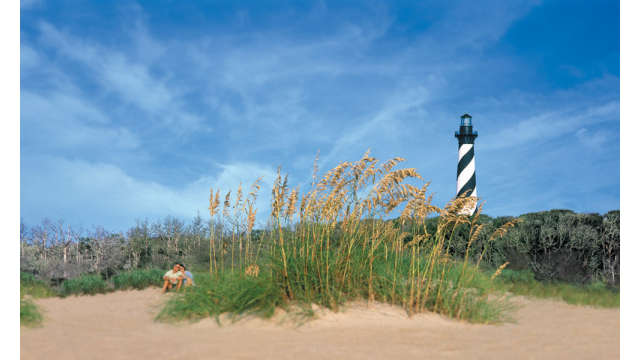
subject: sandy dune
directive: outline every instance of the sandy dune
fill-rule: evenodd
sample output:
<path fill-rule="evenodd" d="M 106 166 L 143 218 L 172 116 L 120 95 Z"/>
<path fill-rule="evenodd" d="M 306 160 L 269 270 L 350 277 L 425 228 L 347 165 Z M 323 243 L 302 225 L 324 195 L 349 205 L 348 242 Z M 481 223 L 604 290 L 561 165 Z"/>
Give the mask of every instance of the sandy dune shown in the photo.
<path fill-rule="evenodd" d="M 379 304 L 367 309 L 365 305 L 355 304 L 342 313 L 323 312 L 318 319 L 299 327 L 270 321 L 251 319 L 221 327 L 209 319 L 193 324 L 172 325 L 154 322 L 154 315 L 168 295 L 161 295 L 157 289 L 118 292 L 105 295 L 44 299 L 36 301 L 44 311 L 45 322 L 42 328 L 21 328 L 21 359 L 149 359 L 280 359 L 533 359 L 619 359 L 619 310 L 578 307 L 559 302 L 517 298 L 522 306 L 515 314 L 517 324 L 496 325 L 473 325 L 448 319 L 434 314 L 417 315 L 409 319 L 401 309 Z"/>

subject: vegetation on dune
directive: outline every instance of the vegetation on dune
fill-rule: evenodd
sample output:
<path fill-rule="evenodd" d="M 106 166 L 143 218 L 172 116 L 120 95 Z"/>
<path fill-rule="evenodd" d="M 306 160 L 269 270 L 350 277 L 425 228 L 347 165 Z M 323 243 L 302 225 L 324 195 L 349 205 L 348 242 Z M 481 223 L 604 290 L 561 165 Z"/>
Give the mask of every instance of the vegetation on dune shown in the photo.
<path fill-rule="evenodd" d="M 462 210 L 477 199 L 456 198 L 443 208 L 433 206 L 427 193 L 428 185 L 414 169 L 395 169 L 403 159 L 396 158 L 381 164 L 367 153 L 360 161 L 343 163 L 318 179 L 315 164 L 312 185 L 306 193 L 290 187 L 287 176 L 278 175 L 272 189 L 271 216 L 267 228 L 255 229 L 256 201 L 261 179 L 252 185 L 248 194 L 243 193 L 242 185 L 234 192 L 210 192 L 210 221 L 198 217 L 189 225 L 173 217 L 155 224 L 141 220 L 125 234 L 112 234 L 99 227 L 85 236 L 60 222 L 54 224 L 48 220 L 30 230 L 21 225 L 21 296 L 38 297 L 101 293 L 121 289 L 140 289 L 150 286 L 161 286 L 163 272 L 175 261 L 186 263 L 195 274 L 197 285 L 171 298 L 157 318 L 166 320 L 197 319 L 208 316 L 254 314 L 269 317 L 279 308 L 302 310 L 304 315 L 311 315 L 312 303 L 336 310 L 347 301 L 359 299 L 385 302 L 401 306 L 409 313 L 432 311 L 475 322 L 499 322 L 509 319 L 507 296 L 499 293 L 563 299 L 570 303 L 611 307 L 619 306 L 619 211 L 612 211 L 602 216 L 595 214 L 577 214 L 567 210 L 555 210 L 512 217 L 490 218 L 479 211 L 473 216 L 464 215 Z"/>
<path fill-rule="evenodd" d="M 116 275 L 111 278 L 112 283 L 115 290 L 132 289 L 143 289 L 152 286 L 162 286 L 162 278 L 165 272 L 164 270 L 158 269 L 138 269 L 130 271 L 123 272 Z"/>
<path fill-rule="evenodd" d="M 469 247 L 482 227 L 477 221 L 479 212 L 471 218 L 461 211 L 473 202 L 474 198 L 457 198 L 442 209 L 433 206 L 426 194 L 428 183 L 418 187 L 404 180 L 421 181 L 420 175 L 413 169 L 393 169 L 404 159 L 396 158 L 381 164 L 367 153 L 359 162 L 341 164 L 313 183 L 311 190 L 304 195 L 288 186 L 288 178 L 278 175 L 272 190 L 271 228 L 256 242 L 251 242 L 249 236 L 253 222 L 255 195 L 260 185 L 256 182 L 251 193 L 243 200 L 242 187 L 237 190 L 235 205 L 231 206 L 230 193 L 226 195 L 220 213 L 218 193 L 210 196 L 210 215 L 228 217 L 232 209 L 234 220 L 229 243 L 210 241 L 210 267 L 211 281 L 205 281 L 169 302 L 159 318 L 196 318 L 228 312 L 235 313 L 257 313 L 269 316 L 276 307 L 294 304 L 305 309 L 314 303 L 334 310 L 349 300 L 364 299 L 400 305 L 409 313 L 431 311 L 474 322 L 493 322 L 506 320 L 505 304 L 495 299 L 491 300 L 483 289 L 472 286 L 481 258 L 474 262 L 467 256 L 458 264 L 448 254 L 453 233 L 463 224 L 469 224 Z M 430 214 L 439 214 L 439 222 L 433 234 L 425 231 L 424 222 Z M 493 231 L 492 240 L 501 236 L 518 221 L 514 220 Z M 393 222 L 383 219 L 395 210 L 400 212 L 399 221 Z M 230 254 L 230 264 L 224 265 L 225 254 Z M 251 275 L 245 274 L 251 265 Z"/>
<path fill-rule="evenodd" d="M 620 294 L 619 289 L 609 287 L 605 282 L 595 282 L 585 285 L 579 285 L 555 281 L 537 281 L 532 271 L 528 270 L 515 271 L 511 270 L 505 270 L 495 282 L 495 290 L 507 292 L 517 295 L 523 295 L 543 298 L 560 299 L 570 304 L 609 308 L 618 308 L 620 305 Z"/>
<path fill-rule="evenodd" d="M 99 275 L 82 275 L 82 276 L 64 281 L 61 286 L 60 293 L 63 296 L 84 294 L 85 295 L 92 295 L 109 292 L 109 284 Z"/>
<path fill-rule="evenodd" d="M 190 269 L 214 271 L 218 268 L 230 266 L 237 269 L 240 246 L 255 256 L 264 256 L 265 252 L 257 253 L 258 244 L 265 243 L 264 237 L 270 234 L 271 229 L 248 229 L 249 221 L 255 217 L 255 207 L 241 212 L 243 203 L 234 207 L 230 192 L 225 196 L 218 191 L 215 198 L 218 204 L 227 200 L 228 205 L 208 222 L 197 216 L 190 225 L 178 219 L 169 217 L 156 223 L 141 220 L 124 234 L 112 234 L 99 227 L 95 231 L 83 233 L 73 230 L 62 222 L 54 223 L 46 220 L 41 224 L 29 228 L 21 223 L 21 271 L 31 273 L 57 287 L 65 280 L 88 274 L 100 274 L 106 280 L 119 273 L 140 269 L 152 268 L 169 269 L 171 262 L 178 261 L 190 265 Z M 612 287 L 619 287 L 620 269 L 620 254 L 619 211 L 611 211 L 605 214 L 578 214 L 568 210 L 552 210 L 521 215 L 517 224 L 505 236 L 490 240 L 493 232 L 514 217 L 490 217 L 480 213 L 476 223 L 482 226 L 468 252 L 468 256 L 475 261 L 484 253 L 481 262 L 483 266 L 497 267 L 508 261 L 511 270 L 531 270 L 538 281 L 562 281 L 577 284 L 587 284 L 591 282 L 603 282 Z M 398 211 L 385 217 L 387 222 L 393 222 L 395 227 L 415 226 L 416 230 L 404 238 L 407 242 L 417 236 L 436 233 L 440 217 L 438 213 L 434 213 L 422 221 L 413 222 L 396 216 Z M 447 253 L 458 260 L 466 256 L 470 224 L 460 223 L 452 234 Z M 291 224 L 286 224 L 282 232 L 286 235 L 292 231 Z"/>
<path fill-rule="evenodd" d="M 21 325 L 26 326 L 36 326 L 42 324 L 42 316 L 39 310 L 32 300 L 28 298 L 21 297 L 20 302 L 20 321 Z"/>
<path fill-rule="evenodd" d="M 24 272 L 20 272 L 20 292 L 21 296 L 27 295 L 33 298 L 43 298 L 55 296 L 57 295 L 56 291 L 44 281 L 35 277 L 33 274 L 26 273 Z"/>
<path fill-rule="evenodd" d="M 502 237 L 493 241 L 489 241 L 492 231 L 506 222 L 513 220 L 513 217 L 501 217 L 493 219 L 484 216 L 479 219 L 483 229 L 469 251 L 472 257 L 476 257 L 485 252 L 484 260 L 485 265 L 496 266 L 508 262 L 510 269 L 530 270 L 538 281 L 562 281 L 577 284 L 587 284 L 591 282 L 603 282 L 612 287 L 619 286 L 620 266 L 620 236 L 619 231 L 620 211 L 611 211 L 602 216 L 598 214 L 577 214 L 568 210 L 552 210 L 521 215 L 517 224 Z M 464 223 L 458 233 L 454 234 L 450 253 L 457 258 L 466 253 L 466 239 L 465 232 L 469 226 Z M 433 221 L 426 227 L 431 230 L 437 226 Z"/>
<path fill-rule="evenodd" d="M 46 283 L 41 280 L 37 279 L 31 274 L 20 272 L 20 319 L 21 325 L 28 326 L 35 326 L 42 323 L 42 316 L 38 308 L 34 303 L 32 299 L 54 296 L 55 292 Z"/>

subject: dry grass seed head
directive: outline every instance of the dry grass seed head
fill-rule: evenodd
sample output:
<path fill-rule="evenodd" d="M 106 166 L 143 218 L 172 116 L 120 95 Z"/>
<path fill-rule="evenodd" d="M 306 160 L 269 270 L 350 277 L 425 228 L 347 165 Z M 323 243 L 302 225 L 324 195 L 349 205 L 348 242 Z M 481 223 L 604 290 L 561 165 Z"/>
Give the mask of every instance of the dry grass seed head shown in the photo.
<path fill-rule="evenodd" d="M 236 214 L 240 210 L 239 206 L 242 201 L 243 196 L 242 189 L 242 183 L 240 182 L 237 192 L 235 205 L 234 206 L 234 210 Z"/>
<path fill-rule="evenodd" d="M 495 273 L 491 276 L 491 280 L 493 281 L 496 277 L 500 275 L 500 274 L 509 263 L 508 261 L 507 261 L 498 268 Z"/>
<path fill-rule="evenodd" d="M 258 193 L 261 187 L 260 186 L 260 182 L 262 181 L 262 176 L 255 180 L 255 181 L 252 185 L 252 190 L 249 194 L 248 197 L 252 199 L 253 202 L 255 202 L 257 197 L 257 193 Z"/>
<path fill-rule="evenodd" d="M 260 269 L 258 265 L 256 264 L 251 264 L 253 265 L 249 265 L 245 270 L 245 274 L 248 276 L 253 277 L 257 277 L 259 274 Z"/>
<path fill-rule="evenodd" d="M 504 224 L 500 227 L 494 231 L 489 240 L 490 241 L 494 240 L 499 237 L 501 237 L 505 235 L 509 228 L 514 227 L 517 223 L 521 221 L 519 218 L 516 218 Z"/>
<path fill-rule="evenodd" d="M 288 218 L 290 218 L 295 214 L 296 210 L 296 206 L 298 193 L 299 189 L 297 188 L 292 191 L 291 192 L 288 198 L 287 202 L 288 202 L 287 206 L 287 210 L 286 214 Z"/>
<path fill-rule="evenodd" d="M 472 234 L 469 240 L 468 245 L 469 247 L 476 240 L 479 235 L 480 232 L 485 225 L 483 224 L 479 224 L 481 225 L 477 225 L 471 229 L 472 233 Z"/>
<path fill-rule="evenodd" d="M 478 204 L 477 210 L 472 219 L 471 223 L 474 224 L 476 223 L 482 211 L 482 210 L 484 203 L 485 202 Z"/>
<path fill-rule="evenodd" d="M 215 196 L 215 200 L 213 197 L 213 191 L 211 188 L 210 193 L 210 207 L 209 205 L 210 214 L 212 217 L 217 213 L 217 209 L 219 205 L 219 188 L 217 191 Z"/>
<path fill-rule="evenodd" d="M 231 191 L 230 191 L 226 194 L 225 198 L 223 210 L 223 214 L 226 218 L 227 217 L 229 216 L 229 212 L 230 202 Z"/>
<path fill-rule="evenodd" d="M 252 230 L 254 226 L 255 222 L 255 218 L 257 210 L 258 209 L 253 209 L 253 205 L 250 203 L 248 207 L 247 222 L 247 232 L 251 237 Z"/>
<path fill-rule="evenodd" d="M 320 151 L 318 150 L 315 157 L 313 167 L 312 182 L 312 186 L 316 184 L 315 183 L 317 178 L 318 167 L 319 153 Z"/>

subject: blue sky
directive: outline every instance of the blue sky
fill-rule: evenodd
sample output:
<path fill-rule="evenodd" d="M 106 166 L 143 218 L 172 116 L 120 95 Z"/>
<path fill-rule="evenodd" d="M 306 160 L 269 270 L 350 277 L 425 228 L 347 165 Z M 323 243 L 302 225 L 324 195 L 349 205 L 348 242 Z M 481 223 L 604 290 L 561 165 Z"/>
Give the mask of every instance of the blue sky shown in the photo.
<path fill-rule="evenodd" d="M 620 207 L 620 62 L 619 3 L 609 1 L 379 2 L 309 1 L 305 2 L 91 1 L 21 1 L 20 45 L 20 215 L 27 224 L 36 224 L 46 217 L 85 227 L 99 224 L 116 231 L 124 230 L 140 219 L 156 220 L 171 214 L 188 220 L 197 214 L 207 215 L 209 188 L 234 191 L 240 181 L 247 187 L 260 175 L 265 179 L 258 203 L 262 221 L 266 220 L 271 184 L 278 165 L 289 175 L 292 184 L 309 184 L 315 155 L 319 152 L 321 173 L 343 161 L 357 160 L 368 149 L 381 161 L 396 156 L 406 157 L 405 167 L 415 167 L 430 183 L 436 205 L 443 206 L 456 192 L 457 141 L 453 135 L 462 114 L 471 113 L 478 136 L 475 149 L 478 194 L 485 203 L 484 212 L 492 217 L 560 208 L 601 213 Z"/>

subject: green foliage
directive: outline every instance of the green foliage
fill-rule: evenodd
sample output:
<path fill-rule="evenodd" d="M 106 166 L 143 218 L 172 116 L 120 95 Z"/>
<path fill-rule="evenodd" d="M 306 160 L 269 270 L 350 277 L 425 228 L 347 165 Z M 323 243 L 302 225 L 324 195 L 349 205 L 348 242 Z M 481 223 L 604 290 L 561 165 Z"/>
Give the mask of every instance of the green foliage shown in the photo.
<path fill-rule="evenodd" d="M 83 294 L 88 295 L 94 295 L 100 293 L 105 293 L 110 290 L 107 282 L 99 275 L 83 275 L 76 278 L 66 280 L 62 283 L 61 290 L 61 296 L 75 295 L 79 295 Z"/>
<path fill-rule="evenodd" d="M 21 272 L 20 275 L 20 290 L 21 296 L 28 295 L 34 298 L 43 298 L 55 296 L 57 295 L 56 291 L 53 289 L 46 283 L 42 280 L 38 279 L 33 275 L 29 273 Z"/>
<path fill-rule="evenodd" d="M 526 214 L 519 216 L 520 222 L 503 236 L 491 238 L 495 230 L 514 218 L 510 217 L 499 217 L 492 219 L 481 214 L 477 222 L 484 225 L 475 241 L 469 248 L 470 259 L 477 260 L 484 251 L 483 264 L 496 268 L 508 261 L 510 270 L 531 270 L 537 280 L 552 281 L 562 281 L 577 284 L 586 284 L 596 281 L 603 281 L 610 286 L 619 285 L 620 269 L 619 211 L 611 211 L 603 216 L 596 214 L 579 214 L 569 210 L 552 210 Z M 466 254 L 470 228 L 470 224 L 461 224 L 451 235 L 448 253 L 461 260 Z M 426 220 L 427 232 L 432 233 L 438 218 Z"/>
<path fill-rule="evenodd" d="M 269 317 L 273 315 L 276 308 L 285 304 L 278 288 L 271 280 L 268 275 L 263 274 L 256 277 L 249 277 L 236 273 L 226 272 L 217 279 L 209 274 L 203 275 L 198 274 L 194 275 L 197 286 L 188 287 L 169 300 L 157 317 L 161 320 L 179 320 L 183 319 L 196 320 L 214 315 L 218 321 L 221 314 L 227 313 L 235 317 L 241 315 L 252 314 L 262 317 Z"/>
<path fill-rule="evenodd" d="M 21 325 L 26 326 L 36 326 L 42 324 L 42 316 L 39 311 L 37 307 L 31 299 L 23 298 L 21 296 L 20 303 L 20 321 Z"/>
<path fill-rule="evenodd" d="M 140 269 L 121 273 L 120 273 L 112 277 L 111 280 L 116 290 L 131 289 L 143 289 L 150 286 L 162 286 L 162 276 L 164 275 L 165 271 L 158 269 Z"/>
<path fill-rule="evenodd" d="M 504 270 L 495 280 L 495 289 L 502 291 L 507 291 L 514 294 L 545 298 L 560 299 L 570 304 L 581 305 L 585 305 L 597 307 L 616 308 L 620 306 L 620 296 L 619 289 L 609 287 L 603 282 L 599 281 L 593 282 L 587 285 L 577 285 L 561 282 L 537 281 L 533 272 L 529 270 L 523 271 Z"/>

